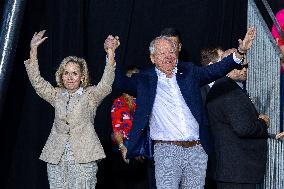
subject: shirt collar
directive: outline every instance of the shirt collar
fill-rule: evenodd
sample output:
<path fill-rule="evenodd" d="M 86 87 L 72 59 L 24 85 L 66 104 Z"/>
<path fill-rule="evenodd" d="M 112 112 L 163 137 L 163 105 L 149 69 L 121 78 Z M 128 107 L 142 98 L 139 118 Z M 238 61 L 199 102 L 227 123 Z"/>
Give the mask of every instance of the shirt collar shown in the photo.
<path fill-rule="evenodd" d="M 79 96 L 83 94 L 83 87 L 81 87 L 73 94 L 77 94 Z M 64 96 L 68 96 L 68 92 L 66 89 L 63 93 L 62 91 L 62 95 Z"/>
<path fill-rule="evenodd" d="M 155 67 L 155 70 L 159 78 L 160 77 L 166 77 L 166 74 L 158 69 L 159 68 Z M 177 68 L 176 66 L 173 70 L 174 75 L 176 75 L 178 69 Z"/>
<path fill-rule="evenodd" d="M 240 87 L 243 89 L 243 87 L 244 87 L 242 82 L 240 82 L 236 81 L 236 82 L 239 86 Z"/>
<path fill-rule="evenodd" d="M 214 85 L 215 81 L 212 82 L 208 84 L 210 88 Z"/>

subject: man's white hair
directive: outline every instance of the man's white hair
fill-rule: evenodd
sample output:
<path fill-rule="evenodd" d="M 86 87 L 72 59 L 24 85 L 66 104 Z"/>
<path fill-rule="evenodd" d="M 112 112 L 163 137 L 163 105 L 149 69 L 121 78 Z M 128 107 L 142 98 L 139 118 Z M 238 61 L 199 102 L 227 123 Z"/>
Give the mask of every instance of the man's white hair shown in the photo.
<path fill-rule="evenodd" d="M 168 41 L 171 45 L 173 48 L 174 49 L 176 49 L 176 45 L 169 37 L 165 36 L 161 36 L 157 37 L 151 41 L 149 48 L 150 54 L 154 54 L 155 52 L 155 48 L 156 42 L 162 39 Z"/>

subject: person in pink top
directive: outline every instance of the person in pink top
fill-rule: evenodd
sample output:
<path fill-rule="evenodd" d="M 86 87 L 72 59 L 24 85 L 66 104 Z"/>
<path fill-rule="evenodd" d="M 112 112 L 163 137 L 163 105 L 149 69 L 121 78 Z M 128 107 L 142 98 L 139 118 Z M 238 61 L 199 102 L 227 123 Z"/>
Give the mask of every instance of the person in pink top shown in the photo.
<path fill-rule="evenodd" d="M 281 51 L 284 57 L 284 44 L 283 40 L 282 40 L 280 35 L 275 25 L 273 25 L 272 28 L 271 32 L 273 37 L 274 37 L 275 40 Z M 281 28 L 282 32 L 284 32 L 284 9 L 281 9 L 276 15 L 276 19 L 279 24 Z"/>
<path fill-rule="evenodd" d="M 280 102 L 282 107 L 284 100 L 284 57 L 284 42 L 279 33 L 275 25 L 273 24 L 271 31 L 272 35 L 274 38 L 283 56 L 282 57 L 280 61 L 280 65 L 281 81 L 280 80 L 281 85 L 280 87 L 281 93 Z M 276 13 L 276 19 L 280 26 L 283 33 L 284 33 L 284 9 L 282 9 Z M 275 138 L 278 139 L 282 139 L 284 136 L 284 132 L 280 132 L 282 133 L 278 133 Z M 283 110 L 282 111 L 283 113 Z M 282 124 L 282 121 L 281 122 Z"/>

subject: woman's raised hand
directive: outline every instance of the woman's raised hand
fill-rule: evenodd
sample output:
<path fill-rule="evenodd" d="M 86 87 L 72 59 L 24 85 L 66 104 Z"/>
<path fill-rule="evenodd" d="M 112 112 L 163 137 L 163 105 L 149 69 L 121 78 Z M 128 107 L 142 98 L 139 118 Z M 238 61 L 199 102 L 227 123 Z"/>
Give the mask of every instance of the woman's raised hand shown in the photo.
<path fill-rule="evenodd" d="M 47 39 L 47 37 L 43 37 L 45 33 L 46 30 L 43 30 L 39 32 L 35 32 L 35 33 L 32 38 L 30 43 L 30 47 L 31 49 L 35 49 L 42 43 Z"/>
<path fill-rule="evenodd" d="M 111 50 L 115 51 L 118 47 L 120 44 L 119 37 L 117 36 L 113 37 L 115 36 L 109 35 L 106 39 L 104 43 L 104 48 L 106 52 L 111 49 Z"/>
<path fill-rule="evenodd" d="M 115 64 L 114 55 L 115 57 L 115 51 L 118 47 L 120 45 L 119 38 L 118 36 L 113 37 L 112 35 L 109 35 L 106 39 L 104 43 L 104 48 L 107 53 L 108 59 L 110 64 Z"/>
<path fill-rule="evenodd" d="M 39 32 L 35 32 L 35 33 L 32 38 L 30 44 L 30 49 L 31 47 L 30 54 L 30 59 L 33 60 L 37 59 L 37 47 L 47 39 L 47 37 L 43 37 L 46 30 L 43 30 Z"/>

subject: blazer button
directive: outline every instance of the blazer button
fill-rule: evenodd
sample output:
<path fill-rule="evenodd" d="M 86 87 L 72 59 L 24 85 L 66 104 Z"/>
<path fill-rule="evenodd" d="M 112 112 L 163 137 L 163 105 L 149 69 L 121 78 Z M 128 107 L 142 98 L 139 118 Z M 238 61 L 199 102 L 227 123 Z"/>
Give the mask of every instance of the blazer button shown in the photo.
<path fill-rule="evenodd" d="M 69 125 L 69 122 L 66 121 L 66 124 Z"/>

